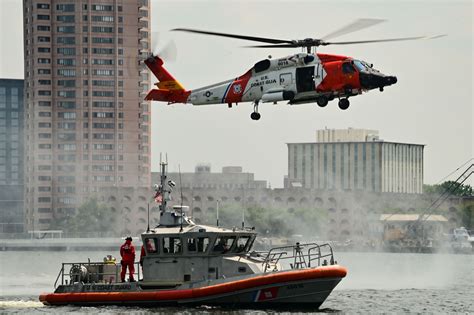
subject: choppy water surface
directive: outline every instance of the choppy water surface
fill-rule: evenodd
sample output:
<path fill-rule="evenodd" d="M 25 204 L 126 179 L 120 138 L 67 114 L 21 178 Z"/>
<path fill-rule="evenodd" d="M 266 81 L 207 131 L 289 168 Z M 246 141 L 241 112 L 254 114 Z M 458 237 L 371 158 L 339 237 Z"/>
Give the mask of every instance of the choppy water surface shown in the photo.
<path fill-rule="evenodd" d="M 318 311 L 322 313 L 474 313 L 474 255 L 400 254 L 378 253 L 338 253 L 336 257 L 339 263 L 348 268 L 348 274 Z M 229 309 L 204 307 L 198 308 L 145 308 L 103 307 L 47 307 L 38 302 L 38 295 L 42 292 L 51 292 L 62 262 L 86 261 L 88 257 L 93 261 L 100 261 L 108 253 L 96 252 L 0 252 L 0 314 L 114 314 L 233 314 L 237 315 L 250 314 L 285 314 L 289 311 L 269 310 Z M 303 313 L 312 313 L 318 310 L 308 310 Z"/>

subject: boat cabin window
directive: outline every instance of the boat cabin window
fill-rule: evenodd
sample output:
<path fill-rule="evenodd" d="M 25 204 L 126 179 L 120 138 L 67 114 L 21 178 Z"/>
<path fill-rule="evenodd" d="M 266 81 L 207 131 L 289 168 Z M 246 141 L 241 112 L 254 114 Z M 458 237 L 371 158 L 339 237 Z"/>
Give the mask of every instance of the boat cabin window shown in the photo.
<path fill-rule="evenodd" d="M 356 72 L 355 71 L 352 65 L 348 62 L 344 62 L 342 65 L 342 69 L 343 73 L 347 74 L 352 73 Z"/>
<path fill-rule="evenodd" d="M 237 241 L 237 244 L 234 250 L 235 253 L 239 253 L 244 252 L 244 251 L 249 243 L 250 239 L 250 236 L 240 236 Z"/>
<path fill-rule="evenodd" d="M 147 253 L 150 254 L 158 253 L 158 239 L 154 238 L 145 238 L 144 242 L 145 248 Z"/>
<path fill-rule="evenodd" d="M 198 238 L 188 238 L 187 241 L 187 251 L 191 253 L 204 253 L 207 251 L 210 242 L 208 237 L 200 237 Z"/>
<path fill-rule="evenodd" d="M 234 243 L 235 239 L 235 236 L 222 236 L 217 238 L 213 248 L 213 252 L 218 253 L 225 253 L 229 251 Z"/>
<path fill-rule="evenodd" d="M 163 249 L 163 253 L 168 254 L 179 254 L 182 252 L 182 248 L 181 239 L 177 237 L 164 237 L 162 245 Z"/>

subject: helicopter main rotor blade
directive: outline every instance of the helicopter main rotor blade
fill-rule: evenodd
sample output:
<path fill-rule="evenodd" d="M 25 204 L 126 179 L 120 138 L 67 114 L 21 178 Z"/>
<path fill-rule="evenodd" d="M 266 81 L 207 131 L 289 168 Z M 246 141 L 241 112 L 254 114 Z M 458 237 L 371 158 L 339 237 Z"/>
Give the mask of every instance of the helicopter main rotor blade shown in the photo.
<path fill-rule="evenodd" d="M 445 36 L 447 35 L 437 35 L 435 36 L 424 36 L 410 37 L 400 38 L 386 39 L 372 40 L 354 41 L 334 42 L 324 42 L 320 45 L 326 46 L 327 45 L 339 45 L 360 44 L 370 43 L 385 42 L 406 41 L 412 40 L 427 39 L 433 39 Z"/>
<path fill-rule="evenodd" d="M 213 32 L 199 30 L 183 28 L 175 28 L 177 29 L 172 29 L 172 31 L 178 31 L 194 33 L 216 36 L 226 37 L 245 40 L 262 42 L 266 43 L 275 44 L 282 44 L 286 43 L 290 44 L 293 42 L 290 40 L 286 40 L 269 38 L 257 37 L 242 35 L 232 34 Z"/>
<path fill-rule="evenodd" d="M 321 38 L 324 40 L 337 37 L 340 36 L 360 30 L 383 22 L 387 20 L 379 19 L 374 19 L 367 18 L 363 19 L 358 19 L 347 25 Z"/>
<path fill-rule="evenodd" d="M 300 47 L 299 45 L 293 44 L 278 44 L 274 45 L 260 45 L 242 46 L 245 48 L 293 48 Z"/>

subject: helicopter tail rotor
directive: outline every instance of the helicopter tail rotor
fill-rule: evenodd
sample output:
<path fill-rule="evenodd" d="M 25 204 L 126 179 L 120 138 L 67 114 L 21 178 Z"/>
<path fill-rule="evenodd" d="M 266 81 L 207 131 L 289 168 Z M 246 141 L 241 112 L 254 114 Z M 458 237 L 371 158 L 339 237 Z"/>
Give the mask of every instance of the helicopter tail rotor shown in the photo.
<path fill-rule="evenodd" d="M 160 45 L 160 33 L 158 32 L 152 32 L 152 45 L 153 49 L 152 52 L 152 56 L 158 56 L 162 59 L 166 60 L 168 62 L 175 62 L 177 58 L 177 48 L 175 42 L 172 40 L 167 41 L 165 45 Z"/>

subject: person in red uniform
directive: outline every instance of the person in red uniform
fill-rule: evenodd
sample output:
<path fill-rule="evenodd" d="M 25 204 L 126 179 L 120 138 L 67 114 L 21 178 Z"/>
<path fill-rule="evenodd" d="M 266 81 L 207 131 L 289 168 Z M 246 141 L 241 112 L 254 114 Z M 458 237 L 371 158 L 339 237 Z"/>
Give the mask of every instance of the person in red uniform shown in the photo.
<path fill-rule="evenodd" d="M 140 264 L 143 268 L 143 262 L 146 255 L 145 246 L 145 245 L 142 245 L 141 249 L 140 260 Z M 151 239 L 146 239 L 145 241 L 146 246 L 146 250 L 149 252 L 154 252 L 154 249 L 152 244 L 150 240 Z"/>
<path fill-rule="evenodd" d="M 132 237 L 128 236 L 125 240 L 126 240 L 124 244 L 120 247 L 120 254 L 122 258 L 121 265 L 122 266 L 121 273 L 121 281 L 125 283 L 125 279 L 127 268 L 128 266 L 129 272 L 129 276 L 130 282 L 135 282 L 134 277 L 134 269 L 135 253 L 135 249 L 133 245 L 132 244 Z"/>

